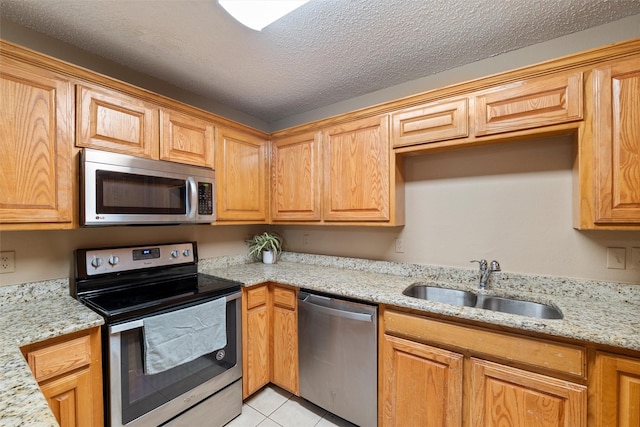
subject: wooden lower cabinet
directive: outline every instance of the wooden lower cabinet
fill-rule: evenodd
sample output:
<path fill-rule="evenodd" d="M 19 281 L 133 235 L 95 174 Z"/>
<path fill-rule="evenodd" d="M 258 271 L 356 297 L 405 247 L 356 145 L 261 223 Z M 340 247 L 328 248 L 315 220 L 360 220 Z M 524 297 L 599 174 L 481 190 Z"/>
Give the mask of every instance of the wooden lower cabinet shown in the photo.
<path fill-rule="evenodd" d="M 100 335 L 100 327 L 87 330 L 23 347 L 22 351 L 54 415 L 61 427 L 103 427 L 102 369 Z"/>
<path fill-rule="evenodd" d="M 411 426 L 434 427 L 453 427 L 462 425 L 462 399 L 463 355 L 392 336 L 384 335 L 381 354 L 383 369 L 380 376 L 382 383 L 382 394 L 380 408 L 383 426 L 407 427 Z"/>
<path fill-rule="evenodd" d="M 380 336 L 379 425 L 405 427 L 587 427 L 587 399 L 586 370 L 581 368 L 586 362 L 586 349 L 578 346 L 537 339 L 444 321 L 389 309 L 383 307 Z M 554 358 L 569 359 L 563 362 Z"/>
<path fill-rule="evenodd" d="M 273 305 L 272 310 L 273 321 L 272 334 L 271 360 L 272 364 L 271 377 L 271 382 L 295 394 L 299 394 L 298 367 L 298 332 L 297 293 L 295 288 L 272 284 Z"/>
<path fill-rule="evenodd" d="M 266 283 L 243 289 L 242 313 L 243 378 L 243 398 L 245 399 L 270 382 L 295 394 L 299 394 L 298 377 L 298 345 L 297 322 L 297 293 L 296 288 L 270 283 Z"/>
<path fill-rule="evenodd" d="M 496 427 L 500 426 L 521 427 L 575 427 L 586 426 L 587 406 L 587 391 L 586 386 L 479 359 L 471 358 L 470 426 L 479 427 Z"/>
<path fill-rule="evenodd" d="M 640 427 L 640 359 L 599 352 L 596 357 L 597 392 L 596 427 Z"/>
<path fill-rule="evenodd" d="M 243 398 L 246 398 L 264 386 L 269 383 L 270 373 L 269 361 L 270 319 L 269 284 L 265 284 L 243 289 L 242 310 L 242 344 L 243 374 Z"/>

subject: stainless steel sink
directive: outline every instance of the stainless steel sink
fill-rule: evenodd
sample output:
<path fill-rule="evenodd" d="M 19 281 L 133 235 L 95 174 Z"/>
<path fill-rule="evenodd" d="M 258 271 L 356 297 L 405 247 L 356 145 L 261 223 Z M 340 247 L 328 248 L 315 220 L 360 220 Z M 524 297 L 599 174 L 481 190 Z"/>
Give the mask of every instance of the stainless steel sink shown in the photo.
<path fill-rule="evenodd" d="M 483 298 L 481 308 L 502 312 L 537 318 L 552 319 L 563 319 L 563 314 L 557 308 L 549 305 L 533 302 L 500 297 L 487 297 L 489 296 Z"/>
<path fill-rule="evenodd" d="M 424 284 L 413 284 L 403 291 L 404 295 L 431 301 L 462 306 L 475 306 L 477 302 L 477 295 L 471 292 L 460 290 L 436 287 Z"/>
<path fill-rule="evenodd" d="M 506 313 L 537 318 L 548 319 L 562 319 L 564 314 L 558 309 L 550 305 L 534 302 L 494 296 L 480 295 L 468 291 L 438 287 L 422 283 L 417 283 L 411 285 L 402 291 L 404 295 L 425 300 L 461 306 L 473 307 Z"/>

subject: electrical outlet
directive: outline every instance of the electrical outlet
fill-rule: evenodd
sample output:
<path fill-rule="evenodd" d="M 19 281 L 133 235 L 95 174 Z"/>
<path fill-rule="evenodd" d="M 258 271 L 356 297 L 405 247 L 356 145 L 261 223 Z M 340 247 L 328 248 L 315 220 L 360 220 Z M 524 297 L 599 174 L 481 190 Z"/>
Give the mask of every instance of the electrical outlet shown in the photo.
<path fill-rule="evenodd" d="M 8 273 L 15 272 L 15 251 L 5 251 L 0 253 L 0 273 Z"/>
<path fill-rule="evenodd" d="M 636 247 L 632 247 L 634 248 L 631 248 L 631 269 L 640 269 L 640 248 Z"/>
<path fill-rule="evenodd" d="M 404 244 L 402 239 L 398 238 L 395 241 L 395 252 L 398 253 L 404 253 Z"/>
<path fill-rule="evenodd" d="M 309 238 L 310 240 L 309 234 L 303 234 L 303 240 L 302 238 L 303 247 L 308 247 L 309 245 Z"/>
<path fill-rule="evenodd" d="M 626 269 L 626 248 L 621 248 L 607 248 L 607 269 Z"/>

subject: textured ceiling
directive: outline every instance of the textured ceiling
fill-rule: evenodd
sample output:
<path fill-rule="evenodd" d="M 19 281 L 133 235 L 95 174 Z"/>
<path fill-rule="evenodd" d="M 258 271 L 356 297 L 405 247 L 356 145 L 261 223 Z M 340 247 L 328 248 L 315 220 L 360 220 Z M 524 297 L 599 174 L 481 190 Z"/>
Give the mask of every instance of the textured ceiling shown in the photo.
<path fill-rule="evenodd" d="M 0 0 L 0 13 L 2 17 L 211 99 L 269 123 L 297 114 L 547 40 L 640 13 L 640 0 L 314 0 L 257 33 L 237 23 L 213 0 Z"/>

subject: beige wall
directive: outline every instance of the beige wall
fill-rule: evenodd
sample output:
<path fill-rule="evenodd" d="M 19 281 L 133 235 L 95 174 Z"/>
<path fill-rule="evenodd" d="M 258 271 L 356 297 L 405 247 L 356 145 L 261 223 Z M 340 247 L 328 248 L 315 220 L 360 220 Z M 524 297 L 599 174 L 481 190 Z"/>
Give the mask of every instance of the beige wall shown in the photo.
<path fill-rule="evenodd" d="M 227 226 L 223 227 L 204 225 L 186 225 L 182 226 L 102 227 L 71 230 L 43 231 L 16 231 L 0 233 L 0 250 L 12 250 L 16 252 L 16 273 L 7 273 L 0 275 L 0 285 L 5 285 L 60 278 L 74 278 L 73 250 L 81 248 L 101 247 L 191 241 L 198 241 L 199 258 L 206 258 L 247 253 L 247 248 L 243 241 L 249 236 L 262 230 L 264 226 Z"/>
<path fill-rule="evenodd" d="M 583 232 L 572 229 L 572 142 L 568 137 L 465 149 L 451 152 L 427 154 L 406 159 L 406 226 L 402 228 L 328 227 L 277 226 L 285 237 L 287 250 L 429 264 L 470 267 L 469 260 L 481 257 L 499 260 L 504 271 L 553 275 L 635 283 L 640 283 L 640 269 L 612 270 L 606 268 L 606 247 L 626 247 L 629 265 L 631 248 L 640 246 L 640 232 Z M 202 258 L 246 252 L 243 241 L 249 234 L 262 230 L 263 226 L 246 227 L 175 226 L 171 227 L 116 227 L 62 231 L 0 232 L 0 250 L 15 250 L 17 272 L 0 275 L 2 285 L 72 276 L 72 251 L 80 247 L 156 243 L 183 240 L 198 240 Z M 384 90 L 384 98 L 393 99 L 408 90 L 425 90 L 428 85 L 488 74 L 522 65 L 525 60 L 533 62 L 617 41 L 640 36 L 640 14 L 614 23 L 483 61 L 433 77 Z M 311 121 L 318 113 L 326 116 L 337 114 L 343 109 L 373 104 L 377 95 L 345 102 L 311 113 L 307 118 Z M 404 253 L 395 253 L 396 238 L 402 239 Z M 176 89 L 169 86 L 165 94 L 170 95 Z M 303 244 L 305 234 L 309 236 L 308 246 Z M 7 27 L 3 25 L 2 37 L 7 36 Z M 160 86 L 156 91 L 164 93 Z"/>
<path fill-rule="evenodd" d="M 335 227 L 327 229 L 315 227 L 280 227 L 289 250 L 415 263 L 475 268 L 469 261 L 478 258 L 497 259 L 505 272 L 530 273 L 636 283 L 640 283 L 640 269 L 613 270 L 606 268 L 606 247 L 626 247 L 629 266 L 631 247 L 640 247 L 640 232 L 585 232 L 572 229 L 572 166 L 574 142 L 569 136 L 503 144 L 409 157 L 405 160 L 406 224 L 403 228 L 382 229 Z M 395 253 L 395 239 L 401 239 L 404 253 Z M 304 234 L 308 235 L 308 245 L 304 245 Z"/>

